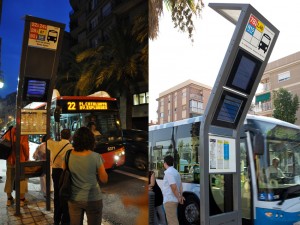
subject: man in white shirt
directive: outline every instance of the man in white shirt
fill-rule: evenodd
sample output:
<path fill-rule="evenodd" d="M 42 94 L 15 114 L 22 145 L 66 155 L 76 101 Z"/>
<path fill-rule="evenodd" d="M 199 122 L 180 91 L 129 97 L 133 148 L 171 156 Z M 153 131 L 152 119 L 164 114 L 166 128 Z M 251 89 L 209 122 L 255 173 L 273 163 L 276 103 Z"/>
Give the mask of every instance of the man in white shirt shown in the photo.
<path fill-rule="evenodd" d="M 180 175 L 177 170 L 173 167 L 174 163 L 174 159 L 171 155 L 167 155 L 164 159 L 164 167 L 166 170 L 164 173 L 163 185 L 162 189 L 163 195 L 163 202 L 166 214 L 168 225 L 179 225 L 179 223 L 177 215 L 177 211 L 178 203 L 183 205 L 184 198 L 182 195 L 182 184 Z"/>
<path fill-rule="evenodd" d="M 54 225 L 65 224 L 69 224 L 70 222 L 68 207 L 67 203 L 63 204 L 60 200 L 59 195 L 59 180 L 61 175 L 63 171 L 63 164 L 65 155 L 68 150 L 73 149 L 73 147 L 71 143 L 70 144 L 71 136 L 71 131 L 68 129 L 63 129 L 60 134 L 61 134 L 61 140 L 59 141 L 55 141 L 51 139 L 47 140 L 47 149 L 49 149 L 51 153 L 52 173 L 52 177 L 54 189 Z"/>

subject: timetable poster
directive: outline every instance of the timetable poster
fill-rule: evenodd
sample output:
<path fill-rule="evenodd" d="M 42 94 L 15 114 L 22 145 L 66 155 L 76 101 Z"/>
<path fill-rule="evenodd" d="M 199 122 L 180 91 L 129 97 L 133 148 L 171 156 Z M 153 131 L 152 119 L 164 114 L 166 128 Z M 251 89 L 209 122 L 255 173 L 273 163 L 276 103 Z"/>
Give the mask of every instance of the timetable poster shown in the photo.
<path fill-rule="evenodd" d="M 47 114 L 46 110 L 36 110 L 26 109 L 22 109 L 21 112 L 21 135 L 41 134 L 46 134 L 46 130 Z"/>
<path fill-rule="evenodd" d="M 218 136 L 214 136 L 210 135 L 209 138 L 209 173 L 217 173 L 236 172 L 236 143 L 235 139 L 231 138 L 222 137 Z"/>

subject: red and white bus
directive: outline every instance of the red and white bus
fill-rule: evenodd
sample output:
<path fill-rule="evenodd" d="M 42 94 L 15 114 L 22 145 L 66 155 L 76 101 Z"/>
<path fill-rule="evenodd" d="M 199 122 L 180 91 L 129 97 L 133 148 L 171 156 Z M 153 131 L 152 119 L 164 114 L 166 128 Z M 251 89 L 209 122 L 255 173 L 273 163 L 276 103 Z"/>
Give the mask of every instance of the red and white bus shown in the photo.
<path fill-rule="evenodd" d="M 101 91 L 89 96 L 61 96 L 57 94 L 53 96 L 51 105 L 50 134 L 55 140 L 59 140 L 60 131 L 66 128 L 71 130 L 72 134 L 79 128 L 83 126 L 87 126 L 89 122 L 94 122 L 98 131 L 100 131 L 101 135 L 95 136 L 96 142 L 94 150 L 103 156 L 105 169 L 112 169 L 121 166 L 125 163 L 125 150 L 123 142 L 121 125 L 120 120 L 118 104 L 116 99 L 109 96 L 106 92 Z M 45 103 L 30 107 L 29 105 L 25 108 L 37 109 L 41 109 L 41 107 L 45 107 Z M 32 137 L 30 141 L 35 141 L 36 137 Z"/>

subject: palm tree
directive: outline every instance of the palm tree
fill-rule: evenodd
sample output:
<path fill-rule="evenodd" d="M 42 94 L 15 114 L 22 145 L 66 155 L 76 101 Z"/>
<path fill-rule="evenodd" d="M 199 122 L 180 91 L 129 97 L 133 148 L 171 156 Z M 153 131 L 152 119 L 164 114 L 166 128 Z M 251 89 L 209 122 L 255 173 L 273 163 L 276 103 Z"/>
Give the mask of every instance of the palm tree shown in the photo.
<path fill-rule="evenodd" d="M 130 25 L 124 22 L 118 22 L 116 26 L 113 27 L 109 33 L 109 38 L 107 42 L 95 49 L 89 49 L 81 53 L 77 57 L 77 62 L 81 63 L 83 72 L 76 87 L 80 94 L 86 94 L 93 89 L 100 89 L 105 90 L 111 93 L 118 94 L 125 97 L 126 101 L 126 126 L 129 130 L 132 126 L 132 115 L 133 99 L 132 95 L 134 90 L 138 87 L 138 82 L 148 82 L 148 51 L 147 24 L 146 20 L 139 16 L 136 20 L 138 24 Z"/>
<path fill-rule="evenodd" d="M 200 16 L 201 11 L 204 6 L 203 0 L 149 0 L 149 38 L 153 40 L 158 37 L 159 29 L 159 19 L 163 12 L 163 5 L 165 4 L 166 8 L 171 11 L 172 20 L 174 24 L 180 31 L 184 32 L 188 32 L 190 38 L 193 42 L 193 33 L 194 29 L 193 20 L 193 15 Z"/>
<path fill-rule="evenodd" d="M 82 69 L 80 64 L 76 61 L 76 53 L 68 51 L 66 52 L 62 52 L 61 57 L 60 64 L 59 64 L 57 77 L 56 84 L 55 88 L 58 90 L 61 95 L 68 95 L 72 96 L 77 94 L 75 88 L 80 78 L 81 73 Z"/>

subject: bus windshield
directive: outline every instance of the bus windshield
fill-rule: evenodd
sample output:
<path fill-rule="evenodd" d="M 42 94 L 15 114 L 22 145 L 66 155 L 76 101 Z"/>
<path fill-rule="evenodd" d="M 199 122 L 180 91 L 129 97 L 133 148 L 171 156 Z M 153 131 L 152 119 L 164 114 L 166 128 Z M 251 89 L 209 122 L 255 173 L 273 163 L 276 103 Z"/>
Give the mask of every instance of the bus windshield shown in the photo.
<path fill-rule="evenodd" d="M 261 131 L 265 138 L 265 150 L 263 155 L 255 155 L 255 166 L 257 176 L 258 192 L 258 200 L 275 201 L 281 199 L 288 193 L 288 195 L 283 198 L 291 198 L 300 196 L 299 188 L 294 188 L 300 185 L 300 134 L 300 130 L 295 126 L 288 127 L 277 124 L 264 121 L 254 120 L 249 120 L 255 127 Z"/>

